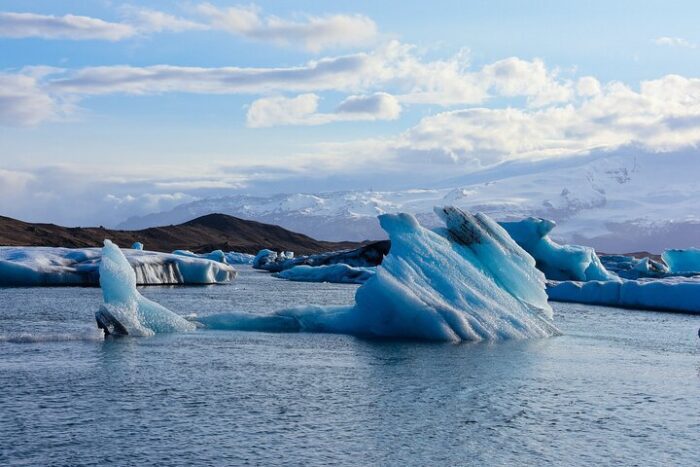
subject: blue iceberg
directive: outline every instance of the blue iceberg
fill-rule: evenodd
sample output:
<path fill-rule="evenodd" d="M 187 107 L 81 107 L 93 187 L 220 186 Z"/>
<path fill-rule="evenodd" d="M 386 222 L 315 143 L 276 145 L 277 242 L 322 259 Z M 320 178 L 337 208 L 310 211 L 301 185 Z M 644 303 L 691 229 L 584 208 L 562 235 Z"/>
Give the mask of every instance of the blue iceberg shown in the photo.
<path fill-rule="evenodd" d="M 553 313 L 547 301 L 544 275 L 536 269 L 534 259 L 515 243 L 503 228 L 483 214 L 472 215 L 451 206 L 435 210 L 446 226 L 434 231 L 421 226 L 413 215 L 405 214 L 386 214 L 379 217 L 380 223 L 391 239 L 391 249 L 374 276 L 356 291 L 356 303 L 352 306 L 323 307 L 314 305 L 283 310 L 264 316 L 241 312 L 208 316 L 197 319 L 203 326 L 212 329 L 252 330 L 275 332 L 325 332 L 387 338 L 410 338 L 449 342 L 551 336 L 559 333 L 552 321 Z"/>
<path fill-rule="evenodd" d="M 162 306 L 142 296 L 136 288 L 136 274 L 123 252 L 109 240 L 105 240 L 99 267 L 99 279 L 103 294 L 104 305 L 96 312 L 96 319 L 99 327 L 108 335 L 150 336 L 159 333 L 178 332 L 194 330 L 196 325 Z"/>
<path fill-rule="evenodd" d="M 662 254 L 662 258 L 667 265 L 671 273 L 683 275 L 692 274 L 700 274 L 700 249 L 696 248 L 690 248 L 686 249 L 671 249 L 665 250 Z"/>
<path fill-rule="evenodd" d="M 46 247 L 0 247 L 0 286 L 39 286 L 98 285 L 102 248 L 84 248 L 78 249 Z M 236 276 L 236 270 L 228 264 L 195 255 L 187 256 L 133 249 L 122 250 L 136 275 L 136 282 L 141 285 L 172 284 L 214 284 L 231 282 Z"/>
<path fill-rule="evenodd" d="M 571 302 L 628 308 L 693 313 L 700 313 L 700 279 L 677 276 L 658 279 L 647 279 L 612 281 L 600 281 L 578 282 L 570 281 L 549 283 L 547 290 L 549 297 L 556 301 Z"/>
<path fill-rule="evenodd" d="M 501 222 L 500 224 L 522 248 L 535 258 L 538 268 L 543 271 L 547 279 L 562 281 L 566 280 L 581 281 L 597 280 L 606 281 L 610 280 L 615 281 L 620 279 L 604 267 L 593 248 L 576 245 L 561 245 L 550 239 L 549 234 L 556 225 L 552 220 L 531 217 L 517 222 Z"/>
<path fill-rule="evenodd" d="M 318 266 L 300 265 L 272 274 L 279 278 L 293 281 L 310 282 L 318 282 L 363 284 L 375 274 L 375 268 L 361 267 L 354 267 L 341 263 Z"/>

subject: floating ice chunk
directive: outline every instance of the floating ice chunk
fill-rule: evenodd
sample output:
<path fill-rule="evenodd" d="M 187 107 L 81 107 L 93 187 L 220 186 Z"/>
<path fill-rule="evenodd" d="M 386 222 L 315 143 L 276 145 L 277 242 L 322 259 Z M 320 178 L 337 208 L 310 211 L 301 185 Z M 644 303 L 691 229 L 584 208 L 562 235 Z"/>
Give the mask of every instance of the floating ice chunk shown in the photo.
<path fill-rule="evenodd" d="M 531 217 L 517 222 L 505 222 L 499 223 L 521 247 L 534 257 L 537 262 L 537 267 L 544 272 L 547 278 L 551 280 L 573 280 L 578 281 L 601 280 L 620 280 L 615 274 L 611 273 L 604 267 L 593 248 L 576 245 L 561 245 L 553 241 L 548 234 L 556 225 L 553 221 Z"/>
<path fill-rule="evenodd" d="M 266 270 L 272 272 L 280 272 L 300 265 L 319 266 L 325 266 L 337 264 L 344 264 L 354 267 L 375 267 L 381 263 L 384 256 L 389 252 L 390 242 L 385 240 L 367 244 L 355 249 L 351 249 L 327 252 L 290 258 L 286 257 L 282 257 L 269 250 L 263 250 L 263 256 L 270 256 L 270 258 L 259 261 L 257 268 Z M 271 256 L 270 253 L 274 253 L 276 256 Z"/>
<path fill-rule="evenodd" d="M 513 241 L 501 227 L 483 214 L 472 215 L 450 207 L 436 211 L 446 224 L 446 228 L 433 231 L 423 228 L 411 214 L 380 215 L 380 223 L 391 239 L 391 249 L 374 276 L 357 290 L 355 306 L 337 307 L 308 306 L 279 311 L 267 316 L 239 313 L 209 316 L 200 320 L 205 327 L 232 329 L 269 331 L 291 330 L 297 331 L 342 333 L 379 337 L 412 338 L 442 341 L 454 341 L 552 336 L 558 332 L 552 322 L 552 312 L 544 289 L 545 281 L 543 274 L 535 268 L 535 261 Z"/>
<path fill-rule="evenodd" d="M 254 255 L 232 251 L 225 253 L 226 261 L 229 264 L 252 264 L 255 257 Z"/>
<path fill-rule="evenodd" d="M 668 266 L 671 273 L 676 274 L 685 274 L 700 273 L 700 248 L 691 248 L 687 249 L 670 249 L 663 251 L 662 258 Z"/>
<path fill-rule="evenodd" d="M 134 242 L 131 248 L 135 250 L 143 250 L 144 248 L 144 247 L 143 243 L 139 242 Z"/>
<path fill-rule="evenodd" d="M 120 249 L 109 240 L 105 240 L 105 245 L 102 251 L 102 257 L 99 268 L 100 276 L 100 284 L 103 294 L 104 304 L 96 314 L 97 323 L 108 333 L 124 335 L 147 336 L 160 333 L 187 331 L 195 329 L 196 325 L 188 321 L 162 306 L 140 295 L 136 288 L 136 274 Z"/>
<path fill-rule="evenodd" d="M 614 273 L 623 278 L 632 279 L 660 277 L 664 277 L 670 274 L 669 268 L 661 262 L 653 260 L 647 257 L 639 259 L 632 256 L 620 255 L 604 255 L 599 258 L 608 271 Z"/>
<path fill-rule="evenodd" d="M 0 247 L 0 286 L 45 286 L 68 285 L 98 285 L 101 248 L 76 249 L 44 247 Z M 181 256 L 156 252 L 131 249 L 127 249 L 123 251 L 136 274 L 137 283 L 142 285 L 163 284 L 204 284 L 225 283 L 234 279 L 237 273 L 232 266 L 203 258 Z"/>
<path fill-rule="evenodd" d="M 197 254 L 192 252 L 188 250 L 176 250 L 171 254 L 175 255 L 206 259 L 220 263 L 227 264 L 227 257 L 225 253 L 221 250 L 215 250 L 209 253 L 203 254 Z"/>
<path fill-rule="evenodd" d="M 320 266 L 299 265 L 274 274 L 277 277 L 293 281 L 312 282 L 347 283 L 362 284 L 375 274 L 375 268 L 355 267 L 349 266 L 345 264 L 333 264 Z"/>
<path fill-rule="evenodd" d="M 254 258 L 252 265 L 254 266 L 252 267 L 258 269 L 262 269 L 268 264 L 277 261 L 278 256 L 277 252 L 267 249 L 263 249 L 258 252 Z"/>
<path fill-rule="evenodd" d="M 661 279 L 648 279 L 613 281 L 600 281 L 578 282 L 573 281 L 555 282 L 549 283 L 547 291 L 550 299 L 556 301 L 571 302 L 640 309 L 661 310 L 695 313 L 700 313 L 700 278 L 671 277 Z"/>

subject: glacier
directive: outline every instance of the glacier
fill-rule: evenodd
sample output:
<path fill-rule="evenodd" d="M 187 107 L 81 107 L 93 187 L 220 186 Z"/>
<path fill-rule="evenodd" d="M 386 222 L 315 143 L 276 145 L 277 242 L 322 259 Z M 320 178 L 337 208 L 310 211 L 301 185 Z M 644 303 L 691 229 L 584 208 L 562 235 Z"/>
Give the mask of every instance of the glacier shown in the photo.
<path fill-rule="evenodd" d="M 593 248 L 579 245 L 560 245 L 550 238 L 549 234 L 556 225 L 554 221 L 540 218 L 531 217 L 518 221 L 500 223 L 517 244 L 535 258 L 538 267 L 549 280 L 559 280 L 588 281 L 593 280 L 614 281 L 619 280 L 618 276 L 609 272 L 601 262 Z"/>
<path fill-rule="evenodd" d="M 292 281 L 313 282 L 346 283 L 363 284 L 375 274 L 375 268 L 363 267 L 355 267 L 340 263 L 335 264 L 316 266 L 304 265 L 300 265 L 272 274 L 276 277 Z"/>
<path fill-rule="evenodd" d="M 98 285 L 99 269 L 102 253 L 101 248 L 82 248 L 78 249 L 51 247 L 0 247 L 0 286 L 39 286 Z M 124 253 L 136 276 L 136 280 L 139 285 L 172 284 L 212 284 L 229 282 L 235 278 L 236 270 L 230 265 L 204 258 L 170 254 L 134 249 L 125 249 Z"/>
<path fill-rule="evenodd" d="M 421 226 L 412 214 L 386 214 L 379 217 L 380 224 L 391 240 L 391 249 L 372 277 L 356 291 L 355 305 L 327 307 L 312 305 L 276 311 L 268 315 L 259 315 L 242 312 L 206 316 L 196 319 L 203 327 L 211 329 L 250 330 L 277 332 L 324 332 L 386 338 L 409 338 L 450 342 L 551 336 L 558 334 L 545 290 L 545 277 L 535 266 L 535 260 L 515 243 L 504 229 L 484 214 L 471 215 L 451 206 L 435 210 L 446 226 L 433 231 Z"/>
<path fill-rule="evenodd" d="M 142 296 L 136 288 L 137 282 L 136 274 L 127 258 L 121 250 L 109 240 L 105 240 L 99 267 L 99 280 L 103 295 L 103 304 L 95 316 L 99 326 L 108 335 L 151 336 L 158 333 L 164 333 L 190 331 L 196 329 L 196 325 L 167 309 L 161 305 Z"/>
<path fill-rule="evenodd" d="M 691 274 L 696 273 L 700 274 L 700 248 L 689 248 L 687 249 L 667 249 L 662 254 L 662 258 L 667 265 L 671 273 L 676 274 Z"/>

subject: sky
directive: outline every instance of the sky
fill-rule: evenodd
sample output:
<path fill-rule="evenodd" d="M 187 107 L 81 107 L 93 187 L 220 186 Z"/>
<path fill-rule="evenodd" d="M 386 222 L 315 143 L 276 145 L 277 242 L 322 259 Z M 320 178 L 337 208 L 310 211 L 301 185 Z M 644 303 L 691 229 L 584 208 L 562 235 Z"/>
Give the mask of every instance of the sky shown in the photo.
<path fill-rule="evenodd" d="M 218 1 L 21 1 L 0 1 L 0 215 L 72 225 L 114 225 L 128 217 L 166 209 L 199 198 L 224 194 L 420 188 L 447 179 L 515 162 L 532 164 L 601 151 L 613 152 L 631 147 L 659 154 L 696 147 L 700 139 L 700 33 L 696 24 L 700 5 L 691 1 L 394 1 L 312 2 L 300 1 L 241 3 Z"/>

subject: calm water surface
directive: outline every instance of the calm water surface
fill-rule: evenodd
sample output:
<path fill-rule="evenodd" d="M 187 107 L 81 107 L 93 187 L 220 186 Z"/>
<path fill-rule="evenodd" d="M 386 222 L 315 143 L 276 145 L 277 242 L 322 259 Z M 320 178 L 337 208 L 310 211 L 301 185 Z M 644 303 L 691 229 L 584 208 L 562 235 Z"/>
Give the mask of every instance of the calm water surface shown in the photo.
<path fill-rule="evenodd" d="M 555 303 L 556 321 L 566 335 L 552 339 L 456 345 L 362 340 L 348 336 L 201 331 L 185 334 L 104 341 L 94 327 L 93 314 L 102 300 L 99 288 L 46 288 L 42 289 L 0 289 L 0 465 L 157 465 L 228 464 L 299 465 L 339 464 L 350 465 L 699 465 L 700 457 L 700 317 Z M 352 304 L 355 286 L 285 282 L 243 267 L 238 280 L 232 285 L 207 287 L 148 287 L 141 292 L 178 312 L 203 314 L 236 310 L 263 312 L 294 304 Z"/>

